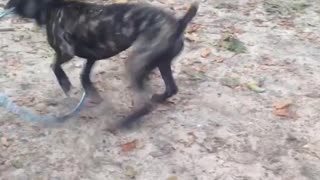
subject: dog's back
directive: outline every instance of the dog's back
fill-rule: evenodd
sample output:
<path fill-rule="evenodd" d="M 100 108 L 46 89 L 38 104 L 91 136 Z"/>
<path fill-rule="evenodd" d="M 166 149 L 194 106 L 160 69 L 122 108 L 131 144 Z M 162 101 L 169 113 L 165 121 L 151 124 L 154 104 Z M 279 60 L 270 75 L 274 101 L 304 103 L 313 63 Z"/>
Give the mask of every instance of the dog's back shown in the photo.
<path fill-rule="evenodd" d="M 144 38 L 155 38 L 161 33 L 166 36 L 173 34 L 178 27 L 178 20 L 173 16 L 163 11 L 151 6 L 136 4 L 116 4 L 105 6 L 84 3 L 70 2 L 59 8 L 53 9 L 50 15 L 49 22 L 47 23 L 48 35 L 60 31 L 64 33 L 70 43 L 74 44 L 75 48 L 75 53 L 79 56 L 85 58 L 95 56 L 98 58 L 106 58 L 124 50 L 131 46 L 134 41 L 141 35 L 143 34 Z M 109 54 L 104 49 L 109 49 L 113 52 Z"/>
<path fill-rule="evenodd" d="M 195 14 L 197 7 L 195 6 L 180 20 L 162 9 L 144 4 L 121 4 L 101 5 L 74 1 L 54 0 L 10 0 L 8 6 L 15 6 L 17 13 L 21 16 L 35 19 L 41 25 L 46 25 L 48 38 L 50 45 L 54 48 L 60 44 L 59 38 L 74 47 L 73 50 L 76 55 L 84 58 L 93 57 L 99 59 L 107 58 L 130 47 L 135 40 L 141 35 L 145 38 L 153 39 L 157 37 L 161 39 L 168 39 L 174 36 L 180 36 L 188 23 Z M 111 51 L 106 52 L 105 49 L 110 49 Z"/>

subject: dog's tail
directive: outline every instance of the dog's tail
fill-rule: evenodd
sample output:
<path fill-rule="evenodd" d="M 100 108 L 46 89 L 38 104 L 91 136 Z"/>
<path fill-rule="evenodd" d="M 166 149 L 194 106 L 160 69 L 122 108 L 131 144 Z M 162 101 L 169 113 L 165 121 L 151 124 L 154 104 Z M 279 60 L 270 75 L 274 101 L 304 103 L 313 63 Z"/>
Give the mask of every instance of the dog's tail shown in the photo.
<path fill-rule="evenodd" d="M 176 32 L 177 37 L 178 36 L 182 34 L 186 28 L 188 24 L 195 16 L 197 12 L 199 7 L 199 3 L 197 2 L 193 2 L 184 16 L 180 19 L 179 20 L 179 24 L 178 28 Z"/>

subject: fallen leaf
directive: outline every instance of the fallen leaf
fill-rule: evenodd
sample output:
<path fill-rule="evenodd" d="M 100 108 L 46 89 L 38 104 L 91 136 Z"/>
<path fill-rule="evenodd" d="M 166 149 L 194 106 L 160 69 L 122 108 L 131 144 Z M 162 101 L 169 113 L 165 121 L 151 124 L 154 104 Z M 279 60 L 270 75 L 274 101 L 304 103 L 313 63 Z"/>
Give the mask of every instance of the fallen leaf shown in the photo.
<path fill-rule="evenodd" d="M 187 28 L 186 32 L 189 33 L 193 33 L 199 30 L 201 26 L 198 24 L 192 24 Z"/>
<path fill-rule="evenodd" d="M 265 92 L 265 89 L 261 87 L 256 83 L 248 83 L 247 86 L 249 89 L 255 92 L 260 93 Z"/>
<path fill-rule="evenodd" d="M 195 134 L 193 132 L 189 132 L 188 135 L 189 136 L 188 140 L 186 144 L 187 147 L 189 147 L 195 143 L 197 138 Z"/>
<path fill-rule="evenodd" d="M 187 40 L 192 42 L 196 42 L 199 41 L 199 36 L 195 33 L 186 33 L 185 37 L 186 39 Z"/>
<path fill-rule="evenodd" d="M 132 141 L 121 145 L 122 152 L 126 153 L 131 151 L 137 148 L 137 146 L 138 140 L 134 140 Z"/>
<path fill-rule="evenodd" d="M 190 147 L 196 142 L 197 138 L 197 136 L 192 132 L 187 133 L 188 136 L 187 139 L 181 139 L 177 141 L 185 146 L 183 147 Z"/>
<path fill-rule="evenodd" d="M 202 58 L 206 58 L 211 54 L 211 50 L 208 48 L 204 48 L 201 52 L 200 54 Z"/>
<path fill-rule="evenodd" d="M 280 101 L 282 102 L 277 102 L 273 104 L 273 107 L 276 109 L 283 109 L 289 107 L 291 104 L 291 102 L 285 101 Z"/>
<path fill-rule="evenodd" d="M 275 115 L 283 117 L 290 117 L 290 113 L 288 108 L 283 108 L 285 109 L 276 109 L 274 112 Z"/>
<path fill-rule="evenodd" d="M 225 60 L 226 59 L 220 56 L 217 56 L 215 60 L 215 62 L 220 63 L 224 62 Z"/>
<path fill-rule="evenodd" d="M 285 117 L 293 117 L 293 115 L 289 108 L 290 107 L 292 103 L 288 101 L 281 101 L 273 103 L 273 107 L 275 108 L 274 113 L 276 116 Z"/>

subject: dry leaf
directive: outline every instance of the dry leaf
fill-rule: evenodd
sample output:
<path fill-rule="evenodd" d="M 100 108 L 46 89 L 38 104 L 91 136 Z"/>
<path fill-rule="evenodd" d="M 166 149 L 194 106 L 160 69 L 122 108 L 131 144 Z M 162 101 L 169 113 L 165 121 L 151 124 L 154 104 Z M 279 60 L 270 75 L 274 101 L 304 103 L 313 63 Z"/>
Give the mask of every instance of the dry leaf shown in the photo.
<path fill-rule="evenodd" d="M 186 147 L 191 147 L 195 142 L 196 144 L 197 136 L 192 132 L 190 132 L 186 135 L 188 135 L 188 137 L 185 141 L 185 139 L 180 139 L 178 142 L 182 144 Z"/>
<path fill-rule="evenodd" d="M 262 93 L 266 91 L 265 89 L 261 87 L 256 83 L 248 83 L 247 86 L 249 89 L 257 93 Z"/>
<path fill-rule="evenodd" d="M 190 41 L 192 42 L 196 42 L 199 41 L 199 36 L 195 33 L 186 33 L 185 38 Z"/>
<path fill-rule="evenodd" d="M 188 142 L 186 144 L 187 147 L 189 147 L 195 143 L 197 138 L 195 134 L 193 132 L 189 132 L 188 135 L 189 135 Z"/>
<path fill-rule="evenodd" d="M 204 48 L 201 52 L 201 54 L 200 54 L 202 58 L 206 58 L 211 54 L 211 50 L 208 48 Z"/>
<path fill-rule="evenodd" d="M 220 56 L 217 56 L 215 60 L 215 62 L 219 63 L 223 63 L 224 61 L 226 59 Z"/>
<path fill-rule="evenodd" d="M 290 117 L 290 113 L 288 108 L 283 108 L 285 109 L 276 109 L 274 112 L 275 115 L 283 117 Z"/>
<path fill-rule="evenodd" d="M 291 104 L 291 102 L 285 101 L 280 101 L 273 104 L 274 109 L 275 107 L 274 113 L 276 116 L 285 117 L 292 117 L 291 113 L 289 109 L 289 108 Z"/>
<path fill-rule="evenodd" d="M 122 152 L 126 153 L 131 151 L 137 148 L 137 142 L 139 141 L 136 140 L 134 140 L 132 141 L 121 145 Z"/>
<path fill-rule="evenodd" d="M 289 102 L 283 101 L 281 102 L 277 102 L 273 104 L 273 107 L 276 109 L 283 109 L 288 107 L 292 104 Z"/>
<path fill-rule="evenodd" d="M 199 30 L 201 26 L 198 24 L 192 24 L 187 28 L 186 32 L 189 33 L 193 33 Z"/>

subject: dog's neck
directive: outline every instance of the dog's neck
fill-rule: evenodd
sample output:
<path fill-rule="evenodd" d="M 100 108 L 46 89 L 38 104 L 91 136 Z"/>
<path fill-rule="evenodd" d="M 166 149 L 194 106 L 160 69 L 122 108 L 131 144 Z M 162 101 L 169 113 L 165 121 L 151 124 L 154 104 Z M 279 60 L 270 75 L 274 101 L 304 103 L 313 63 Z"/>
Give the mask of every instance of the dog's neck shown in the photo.
<path fill-rule="evenodd" d="M 46 23 L 48 19 L 50 11 L 55 8 L 59 8 L 61 6 L 65 3 L 63 0 L 57 0 L 55 1 L 46 1 L 48 2 L 43 1 L 38 4 L 27 4 L 22 3 L 15 7 L 15 13 L 21 17 L 26 18 L 32 19 L 36 21 L 37 25 L 42 26 L 42 25 L 46 25 Z"/>

